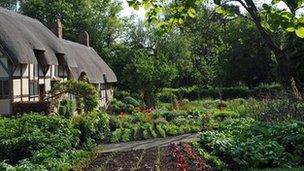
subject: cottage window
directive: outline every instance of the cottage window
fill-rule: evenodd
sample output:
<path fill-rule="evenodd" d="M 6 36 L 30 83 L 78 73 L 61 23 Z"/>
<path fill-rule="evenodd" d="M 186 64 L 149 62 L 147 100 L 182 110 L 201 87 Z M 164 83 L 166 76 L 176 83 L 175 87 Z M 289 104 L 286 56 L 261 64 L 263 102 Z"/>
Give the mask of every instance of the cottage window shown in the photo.
<path fill-rule="evenodd" d="M 0 99 L 8 99 L 9 97 L 9 93 L 10 95 L 9 90 L 9 80 L 0 80 Z"/>
<path fill-rule="evenodd" d="M 30 85 L 29 90 L 30 96 L 38 96 L 38 81 L 34 80 L 30 80 Z"/>
<path fill-rule="evenodd" d="M 58 67 L 58 76 L 63 78 L 67 77 L 65 73 L 66 70 L 64 66 L 60 65 Z"/>

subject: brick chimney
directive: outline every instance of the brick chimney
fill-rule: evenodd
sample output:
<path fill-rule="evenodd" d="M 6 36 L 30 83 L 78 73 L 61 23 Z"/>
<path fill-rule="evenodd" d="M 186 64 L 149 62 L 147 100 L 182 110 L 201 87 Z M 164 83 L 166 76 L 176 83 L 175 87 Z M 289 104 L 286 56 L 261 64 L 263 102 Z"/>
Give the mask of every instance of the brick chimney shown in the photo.
<path fill-rule="evenodd" d="M 80 34 L 79 39 L 80 43 L 88 47 L 90 46 L 90 40 L 88 32 L 84 31 L 84 32 Z"/>
<path fill-rule="evenodd" d="M 61 21 L 58 17 L 55 21 L 55 34 L 58 38 L 62 39 L 63 37 L 63 29 Z"/>

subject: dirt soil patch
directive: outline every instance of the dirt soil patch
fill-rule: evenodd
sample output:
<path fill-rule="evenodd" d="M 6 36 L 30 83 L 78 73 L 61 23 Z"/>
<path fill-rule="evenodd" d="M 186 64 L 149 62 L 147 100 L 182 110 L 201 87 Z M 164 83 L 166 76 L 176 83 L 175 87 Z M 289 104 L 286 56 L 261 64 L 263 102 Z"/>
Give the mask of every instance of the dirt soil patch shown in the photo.
<path fill-rule="evenodd" d="M 100 153 L 97 157 L 90 165 L 85 171 L 180 171 L 176 159 L 173 154 L 171 146 L 164 146 L 162 147 L 155 147 L 147 149 L 127 151 L 118 152 L 114 152 Z M 200 158 L 188 143 L 183 143 L 177 145 L 180 150 L 181 154 L 185 160 L 186 164 L 186 169 L 182 171 L 209 171 L 213 170 L 207 163 L 204 159 Z"/>

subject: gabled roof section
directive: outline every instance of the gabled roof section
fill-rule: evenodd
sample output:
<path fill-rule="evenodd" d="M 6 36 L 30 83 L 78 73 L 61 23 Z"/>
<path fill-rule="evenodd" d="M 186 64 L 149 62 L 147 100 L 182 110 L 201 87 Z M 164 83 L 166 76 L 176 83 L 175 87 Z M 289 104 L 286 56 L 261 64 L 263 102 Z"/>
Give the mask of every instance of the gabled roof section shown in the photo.
<path fill-rule="evenodd" d="M 59 65 L 55 54 L 65 54 L 66 52 L 63 47 L 62 41 L 61 41 L 48 29 L 41 23 L 39 21 L 0 7 L 0 43 L 4 49 L 9 55 L 15 63 L 28 64 L 36 64 L 37 60 L 34 51 L 39 51 L 44 52 L 42 57 L 45 58 L 41 61 L 45 61 L 45 64 L 52 65 Z"/>
<path fill-rule="evenodd" d="M 42 62 L 47 65 L 63 65 L 68 66 L 72 75 L 77 80 L 82 72 L 86 73 L 91 83 L 110 83 L 117 82 L 117 79 L 114 73 L 111 69 L 96 52 L 93 48 L 82 45 L 81 44 L 57 38 L 50 30 L 37 20 L 0 7 L 0 44 L 15 64 L 37 64 L 38 62 Z"/>
<path fill-rule="evenodd" d="M 71 70 L 72 74 L 74 78 L 79 78 L 81 73 L 85 72 L 89 79 L 89 82 L 94 83 L 106 83 L 104 82 L 110 83 L 117 82 L 117 80 L 116 76 L 112 70 L 97 53 L 93 48 L 85 46 L 81 44 L 65 40 L 64 39 L 64 43 L 67 50 L 68 49 L 69 53 L 67 53 L 67 58 L 73 58 L 76 62 L 78 67 Z M 106 76 L 106 80 L 105 81 L 104 75 Z"/>

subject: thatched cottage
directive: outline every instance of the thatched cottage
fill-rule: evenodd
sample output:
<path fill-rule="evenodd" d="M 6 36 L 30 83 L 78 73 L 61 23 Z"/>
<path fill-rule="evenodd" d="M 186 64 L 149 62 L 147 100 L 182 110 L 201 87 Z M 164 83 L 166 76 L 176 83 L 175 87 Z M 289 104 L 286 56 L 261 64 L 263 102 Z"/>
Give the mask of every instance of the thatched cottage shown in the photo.
<path fill-rule="evenodd" d="M 88 81 L 96 86 L 100 93 L 100 105 L 104 106 L 113 94 L 112 84 L 116 82 L 117 78 L 111 69 L 96 52 L 94 49 L 89 46 L 89 37 L 87 33 L 83 34 L 80 43 L 73 42 L 63 39 L 62 32 L 63 34 L 62 26 L 60 20 L 56 20 L 56 29 L 55 34 L 37 20 L 19 14 L 0 7 L 0 114 L 11 114 L 16 104 L 23 103 L 33 103 L 45 100 L 47 93 L 56 82 L 71 79 L 79 79 L 80 75 L 86 74 Z"/>

